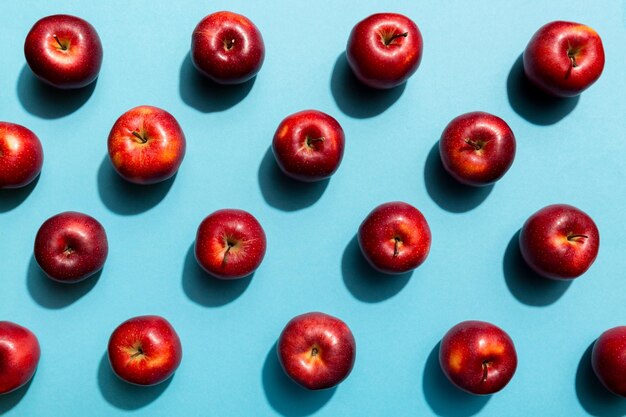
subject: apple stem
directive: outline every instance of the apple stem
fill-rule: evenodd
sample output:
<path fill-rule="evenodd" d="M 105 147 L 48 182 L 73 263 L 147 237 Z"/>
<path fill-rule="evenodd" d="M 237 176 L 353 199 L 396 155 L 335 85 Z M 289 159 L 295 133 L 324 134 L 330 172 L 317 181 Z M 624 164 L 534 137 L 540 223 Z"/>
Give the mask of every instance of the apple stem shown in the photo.
<path fill-rule="evenodd" d="M 227 261 L 227 256 L 228 256 L 231 249 L 234 245 L 234 244 L 229 241 L 228 243 L 227 241 L 227 247 L 223 257 L 222 265 L 225 265 Z"/>
<path fill-rule="evenodd" d="M 570 60 L 572 65 L 572 68 L 575 68 L 579 65 L 576 63 L 576 59 L 574 55 L 569 55 Z"/>
<path fill-rule="evenodd" d="M 62 44 L 58 38 L 57 35 L 53 35 L 54 38 L 57 42 L 60 48 L 65 51 L 66 49 L 67 51 L 67 47 Z"/>
<path fill-rule="evenodd" d="M 393 257 L 395 257 L 399 255 L 399 244 L 401 241 L 402 240 L 398 237 L 394 237 L 394 250 Z"/>
<path fill-rule="evenodd" d="M 137 347 L 137 352 L 133 353 L 131 356 L 131 358 L 134 358 L 138 356 L 143 355 L 143 350 L 139 347 L 138 349 Z"/>
<path fill-rule="evenodd" d="M 313 347 L 311 351 L 311 356 L 318 356 L 316 355 L 320 352 L 319 351 L 317 347 Z"/>
<path fill-rule="evenodd" d="M 572 241 L 573 240 L 582 238 L 583 239 L 587 239 L 588 237 L 587 235 L 579 234 L 571 234 L 567 236 L 568 241 Z"/>
<path fill-rule="evenodd" d="M 306 141 L 306 143 L 308 147 L 312 147 L 312 144 L 316 142 L 324 142 L 326 138 L 322 137 L 316 138 L 311 138 L 307 136 Z"/>
<path fill-rule="evenodd" d="M 483 373 L 482 382 L 486 382 L 487 381 L 488 373 L 488 367 L 489 361 L 483 361 L 482 364 L 483 369 Z"/>
<path fill-rule="evenodd" d="M 477 151 L 481 149 L 482 147 L 479 143 L 475 141 L 468 138 L 468 139 L 465 140 L 466 143 L 470 145 Z"/>
<path fill-rule="evenodd" d="M 400 37 L 404 37 L 406 38 L 408 36 L 408 32 L 406 32 L 399 34 L 395 34 L 389 38 L 385 40 L 385 46 L 389 46 L 394 40 Z"/>
<path fill-rule="evenodd" d="M 147 139 L 138 132 L 136 131 L 134 131 L 131 133 L 141 141 L 141 143 L 146 143 L 147 141 Z"/>

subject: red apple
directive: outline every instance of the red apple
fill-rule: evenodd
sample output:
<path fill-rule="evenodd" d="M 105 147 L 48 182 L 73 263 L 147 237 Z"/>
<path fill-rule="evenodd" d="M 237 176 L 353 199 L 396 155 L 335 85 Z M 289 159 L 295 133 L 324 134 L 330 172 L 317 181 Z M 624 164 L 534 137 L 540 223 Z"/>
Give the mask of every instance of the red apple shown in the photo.
<path fill-rule="evenodd" d="M 56 281 L 64 283 L 75 283 L 83 280 L 102 269 L 108 254 L 108 243 L 105 229 L 97 220 L 86 214 L 75 212 L 64 212 L 50 218 L 44 222 L 37 233 L 34 245 L 34 255 L 37 262 L 46 275 Z"/>
<path fill-rule="evenodd" d="M 352 333 L 347 325 L 338 318 L 319 312 L 312 312 L 295 317 L 289 321 L 280 335 L 277 349 L 279 362 L 287 375 L 298 384 L 311 390 L 327 389 L 335 386 L 342 382 L 350 373 L 354 364 L 356 352 L 356 344 Z"/>
<path fill-rule="evenodd" d="M 24 50 L 26 61 L 35 75 L 43 81 L 55 87 L 63 89 L 73 89 L 83 87 L 93 82 L 98 76 L 101 67 L 103 56 L 103 51 L 100 39 L 94 27 L 86 21 L 78 17 L 67 15 L 52 15 L 38 20 L 28 34 L 25 41 Z"/>
<path fill-rule="evenodd" d="M 464 321 L 451 328 L 442 339 L 439 354 L 439 359 L 442 370 L 448 379 L 459 388 L 469 393 L 479 395 L 493 394 L 504 388 L 512 378 L 516 370 L 517 364 L 517 355 L 513 342 L 507 333 L 498 327 L 490 323 L 479 321 Z"/>
<path fill-rule="evenodd" d="M 476 186 L 482 186 L 490 184 L 500 179 L 512 165 L 515 156 L 516 142 L 513 132 L 504 120 L 494 115 L 483 112 L 473 112 L 458 116 L 449 123 L 443 132 L 439 143 L 440 155 L 444 167 L 456 180 L 467 185 Z"/>
<path fill-rule="evenodd" d="M 358 241 L 364 256 L 373 267 L 382 272 L 392 274 L 400 274 L 413 270 L 423 263 L 428 255 L 431 243 L 431 233 L 427 221 L 419 210 L 405 202 L 389 202 L 376 207 L 365 219 L 359 227 L 358 236 Z"/>
<path fill-rule="evenodd" d="M 274 155 L 279 166 L 285 174 L 295 179 L 308 182 L 317 181 L 330 177 L 338 168 L 343 156 L 345 139 L 343 130 L 338 122 L 331 116 L 322 112 L 314 110 L 305 110 L 286 117 L 279 125 L 274 136 L 272 145 Z"/>
<path fill-rule="evenodd" d="M 394 13 L 380 13 L 372 15 L 361 21 L 353 28 L 348 40 L 346 52 L 348 62 L 354 73 L 359 80 L 370 87 L 380 89 L 389 89 L 404 83 L 418 68 L 422 59 L 423 43 L 421 34 L 416 24 L 406 16 Z"/>
<path fill-rule="evenodd" d="M 619 396 L 626 397 L 626 326 L 619 326 L 606 331 L 598 338 L 593 347 L 592 352 L 592 366 L 598 378 L 607 389 Z"/>
<path fill-rule="evenodd" d="M 202 19 L 196 27 L 192 35 L 191 53 L 192 61 L 200 72 L 214 81 L 221 84 L 240 84 L 254 77 L 260 70 L 264 60 L 265 48 L 262 36 L 257 27 L 245 16 L 226 11 L 221 11 L 209 15 Z"/>
<path fill-rule="evenodd" d="M 118 118 L 112 128 L 108 138 L 108 150 L 109 156 L 115 169 L 125 180 L 138 184 L 153 184 L 169 179 L 177 172 L 184 158 L 186 147 L 185 135 L 175 118 L 168 112 L 159 108 L 150 106 L 139 106 L 128 111 Z"/>
<path fill-rule="evenodd" d="M 170 378 L 178 368 L 182 359 L 182 348 L 180 340 L 175 330 L 167 320 L 159 316 L 152 316 L 148 315 L 131 318 L 117 327 L 110 337 L 108 345 L 108 355 L 111 366 L 116 375 L 127 382 L 139 385 L 156 385 Z"/>
<path fill-rule="evenodd" d="M 32 182 L 40 173 L 43 163 L 43 151 L 41 143 L 36 135 L 31 131 L 25 127 L 20 125 L 6 122 L 0 122 L 0 188 L 5 189 L 22 187 Z"/>
<path fill-rule="evenodd" d="M 40 347 L 36 336 L 28 329 L 12 322 L 4 321 L 0 321 L 0 395 L 11 392 L 25 385 L 33 376 L 37 368 L 40 357 Z"/>
<path fill-rule="evenodd" d="M 260 266 L 266 251 L 266 236 L 262 227 L 255 217 L 246 211 L 235 209 L 222 209 L 211 214 L 202 221 L 197 231 L 195 246 L 195 258 L 204 270 L 216 277 L 222 279 L 235 279 L 242 278 L 251 274 Z"/>
<path fill-rule="evenodd" d="M 560 21 L 556 21 L 547 24 L 540 28 L 531 39 L 524 52 L 523 57 L 524 70 L 528 78 L 541 89 L 549 94 L 560 97 L 570 97 L 578 95 L 593 84 L 600 77 L 604 67 L 605 59 L 603 46 L 600 36 L 592 28 L 579 23 Z"/>
<path fill-rule="evenodd" d="M 522 255 L 528 265 L 539 274 L 548 278 L 564 280 L 573 279 L 578 277 L 587 271 L 597 257 L 600 241 L 598 229 L 592 219 L 584 212 L 570 205 L 557 204 L 545 207 L 534 214 L 527 220 L 521 230 L 519 240 Z"/>

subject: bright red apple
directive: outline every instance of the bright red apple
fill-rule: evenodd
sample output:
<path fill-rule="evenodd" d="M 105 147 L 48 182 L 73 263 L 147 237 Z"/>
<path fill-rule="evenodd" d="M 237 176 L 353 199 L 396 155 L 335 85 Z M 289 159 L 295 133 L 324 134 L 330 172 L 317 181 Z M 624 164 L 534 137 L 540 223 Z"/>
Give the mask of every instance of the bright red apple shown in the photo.
<path fill-rule="evenodd" d="M 492 324 L 480 321 L 464 321 L 451 328 L 442 339 L 439 354 L 439 359 L 442 370 L 448 379 L 459 388 L 471 394 L 482 395 L 492 394 L 504 388 L 512 378 L 517 368 L 517 354 L 512 340 L 506 332 Z"/>
<path fill-rule="evenodd" d="M 37 233 L 34 245 L 34 255 L 37 262 L 45 274 L 53 280 L 64 283 L 75 283 L 85 279 L 102 269 L 108 254 L 108 243 L 105 229 L 97 220 L 86 214 L 75 212 L 64 212 L 50 218 L 44 222 Z"/>
<path fill-rule="evenodd" d="M 443 132 L 439 143 L 440 155 L 444 168 L 458 181 L 467 185 L 476 186 L 482 186 L 490 184 L 500 179 L 512 165 L 516 150 L 516 142 L 513 132 L 505 121 L 494 115 L 483 112 L 473 112 L 458 116 L 449 123 Z"/>
<path fill-rule="evenodd" d="M 606 331 L 598 338 L 593 347 L 592 352 L 592 366 L 598 378 L 607 389 L 619 396 L 626 397 L 626 326 L 619 326 Z"/>
<path fill-rule="evenodd" d="M 182 358 L 182 346 L 178 335 L 170 323 L 162 317 L 149 315 L 131 318 L 117 327 L 110 337 L 108 345 L 108 355 L 111 366 L 116 375 L 127 382 L 139 385 L 156 385 L 170 378 L 180 365 Z"/>
<path fill-rule="evenodd" d="M 361 21 L 353 28 L 348 41 L 346 51 L 348 63 L 359 80 L 370 87 L 380 89 L 390 89 L 403 83 L 418 70 L 422 57 L 423 43 L 421 34 L 416 24 L 406 16 L 394 13 L 381 13 L 372 15 Z"/>
<path fill-rule="evenodd" d="M 26 60 L 33 73 L 41 80 L 55 87 L 63 89 L 73 89 L 83 87 L 93 82 L 98 76 L 101 67 L 103 56 L 103 51 L 100 39 L 94 27 L 83 19 L 69 15 L 52 15 L 38 20 L 28 34 L 25 41 L 24 50 Z"/>
<path fill-rule="evenodd" d="M 0 122 L 0 189 L 17 188 L 25 186 L 32 182 L 40 173 L 43 163 L 43 149 L 41 143 L 36 135 L 31 131 L 25 127 L 20 125 L 6 122 Z"/>
<path fill-rule="evenodd" d="M 521 230 L 519 239 L 521 252 L 527 264 L 540 275 L 548 278 L 564 280 L 577 278 L 587 271 L 595 260 L 599 251 L 600 239 L 598 230 L 593 220 L 584 212 L 572 206 L 563 204 L 558 204 L 545 207 L 534 214 L 527 220 Z"/>
<path fill-rule="evenodd" d="M 138 184 L 153 184 L 169 179 L 177 172 L 184 158 L 186 147 L 185 135 L 175 118 L 168 112 L 159 108 L 150 106 L 139 106 L 128 111 L 118 118 L 112 128 L 108 138 L 108 152 L 113 166 L 120 176 L 128 181 Z"/>
<path fill-rule="evenodd" d="M 602 73 L 605 61 L 603 45 L 600 37 L 596 31 L 589 27 L 579 23 L 560 21 L 555 21 L 545 25 L 538 30 L 531 39 L 523 54 L 523 64 L 526 75 L 537 86 L 549 94 L 560 97 L 570 97 L 578 95 L 598 80 Z"/>
<path fill-rule="evenodd" d="M 282 332 L 278 341 L 277 351 L 279 361 L 286 374 L 294 381 L 305 388 L 312 390 L 327 389 L 335 386 L 342 382 L 350 373 L 354 364 L 356 353 L 356 343 L 351 331 L 345 323 L 338 318 L 319 312 L 313 312 L 301 315 L 290 320 Z"/>
<path fill-rule="evenodd" d="M 260 70 L 264 60 L 265 48 L 262 36 L 258 28 L 245 16 L 226 11 L 221 11 L 209 15 L 202 19 L 196 27 L 192 36 L 191 52 L 192 62 L 200 72 L 214 81 L 221 84 L 240 84 L 254 77 Z"/>
<path fill-rule="evenodd" d="M 413 270 L 423 263 L 428 255 L 431 243 L 431 233 L 427 221 L 419 210 L 405 202 L 389 202 L 376 207 L 365 219 L 359 227 L 358 236 L 358 241 L 364 256 L 373 267 L 382 272 L 392 274 L 400 274 Z"/>
<path fill-rule="evenodd" d="M 37 368 L 40 357 L 40 346 L 36 337 L 30 330 L 17 324 L 7 321 L 0 321 L 0 395 L 11 392 L 25 385 L 33 376 Z"/>
<path fill-rule="evenodd" d="M 262 227 L 255 217 L 246 211 L 235 209 L 222 209 L 211 214 L 202 221 L 197 231 L 195 246 L 195 257 L 201 267 L 207 272 L 220 279 L 235 279 L 242 278 L 251 274 L 260 266 L 266 251 L 266 236 Z"/>

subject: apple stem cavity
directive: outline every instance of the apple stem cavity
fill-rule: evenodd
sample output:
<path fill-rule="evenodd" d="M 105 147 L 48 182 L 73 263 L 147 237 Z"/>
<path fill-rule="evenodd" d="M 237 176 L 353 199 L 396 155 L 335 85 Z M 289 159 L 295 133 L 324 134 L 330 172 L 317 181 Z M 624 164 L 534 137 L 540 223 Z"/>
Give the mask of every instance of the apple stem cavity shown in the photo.
<path fill-rule="evenodd" d="M 570 234 L 567 236 L 567 240 L 570 241 L 577 241 L 581 239 L 587 239 L 588 237 L 587 235 L 579 234 Z"/>
<path fill-rule="evenodd" d="M 405 37 L 405 39 L 408 35 L 408 32 L 404 32 L 404 33 L 397 34 L 393 34 L 393 35 L 389 37 L 388 35 L 383 36 L 383 42 L 385 46 L 390 46 L 393 42 L 396 39 L 400 37 Z"/>
<path fill-rule="evenodd" d="M 134 131 L 131 133 L 141 141 L 141 143 L 146 143 L 148 141 L 146 137 L 142 135 L 137 131 Z"/>
<path fill-rule="evenodd" d="M 236 41 L 235 39 L 231 38 L 223 41 L 225 49 L 227 50 L 231 50 L 233 48 Z"/>
<path fill-rule="evenodd" d="M 488 373 L 488 368 L 490 363 L 491 362 L 486 360 L 482 362 L 483 373 L 482 382 L 486 382 L 487 381 Z"/>
<path fill-rule="evenodd" d="M 227 242 L 227 247 L 224 253 L 223 258 L 222 265 L 225 265 L 227 261 L 227 258 L 230 252 L 231 248 L 235 246 L 237 244 L 228 239 Z"/>
<path fill-rule="evenodd" d="M 319 351 L 317 347 L 313 347 L 311 351 L 311 356 L 314 357 L 318 355 Z"/>
<path fill-rule="evenodd" d="M 137 351 L 131 355 L 131 358 L 135 358 L 135 357 L 143 355 L 144 353 L 141 347 L 137 347 Z"/>
<path fill-rule="evenodd" d="M 316 138 L 311 138 L 307 136 L 306 139 L 306 143 L 307 147 L 312 148 L 313 148 L 313 144 L 317 142 L 324 142 L 326 138 L 322 137 Z"/>
<path fill-rule="evenodd" d="M 68 49 L 67 46 L 61 43 L 57 35 L 53 35 L 54 38 L 58 44 L 61 49 L 62 50 L 64 51 Z"/>
<path fill-rule="evenodd" d="M 399 254 L 399 245 L 401 242 L 401 240 L 398 236 L 394 237 L 394 250 L 393 257 L 397 257 Z"/>
<path fill-rule="evenodd" d="M 466 139 L 465 142 L 474 148 L 474 150 L 478 151 L 482 149 L 483 145 L 481 142 L 472 140 L 473 139 Z"/>

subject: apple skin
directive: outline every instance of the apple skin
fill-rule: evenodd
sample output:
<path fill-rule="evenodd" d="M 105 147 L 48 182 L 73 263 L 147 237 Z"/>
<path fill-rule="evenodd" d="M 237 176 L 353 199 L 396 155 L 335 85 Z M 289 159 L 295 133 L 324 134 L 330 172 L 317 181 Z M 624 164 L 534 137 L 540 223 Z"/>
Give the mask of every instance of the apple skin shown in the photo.
<path fill-rule="evenodd" d="M 198 263 L 204 270 L 217 278 L 226 280 L 242 278 L 251 274 L 259 267 L 265 255 L 266 249 L 266 235 L 261 225 L 255 217 L 246 211 L 235 209 L 222 209 L 211 214 L 202 221 L 197 231 L 195 246 L 195 256 Z"/>
<path fill-rule="evenodd" d="M 317 390 L 331 388 L 342 382 L 351 372 L 355 361 L 356 351 L 356 344 L 352 333 L 347 325 L 338 318 L 319 312 L 312 312 L 297 316 L 288 322 L 281 334 L 278 341 L 277 351 L 279 362 L 287 375 L 296 383 L 310 390 Z"/>
<path fill-rule="evenodd" d="M 554 21 L 543 26 L 536 32 L 529 42 L 523 54 L 523 64 L 526 76 L 538 87 L 548 94 L 559 97 L 572 97 L 580 94 L 598 80 L 602 73 L 605 61 L 604 49 L 600 36 L 591 28 L 580 23 L 561 21 Z"/>
<path fill-rule="evenodd" d="M 490 323 L 479 321 L 464 321 L 451 328 L 442 339 L 439 354 L 439 359 L 442 370 L 448 379 L 459 388 L 471 394 L 480 395 L 494 394 L 504 388 L 512 378 L 517 368 L 517 354 L 512 340 L 507 333 L 498 327 Z"/>
<path fill-rule="evenodd" d="M 420 211 L 414 207 L 404 202 L 389 202 L 376 207 L 365 219 L 359 227 L 358 236 L 358 241 L 363 254 L 372 267 L 381 272 L 389 274 L 401 274 L 413 270 L 422 264 L 428 256 L 431 244 L 431 233 L 428 223 Z"/>
<path fill-rule="evenodd" d="M 194 66 L 204 75 L 219 84 L 240 84 L 253 78 L 260 70 L 264 61 L 265 53 L 265 48 L 262 36 L 258 28 L 245 16 L 226 11 L 222 11 L 208 15 L 199 22 L 192 35 L 191 56 Z"/>
<path fill-rule="evenodd" d="M 514 134 L 506 122 L 497 116 L 483 112 L 472 112 L 458 116 L 449 123 L 443 132 L 439 144 L 440 154 L 443 166 L 457 181 L 470 186 L 483 186 L 491 184 L 503 177 L 512 165 L 516 151 L 516 142 Z"/>
<path fill-rule="evenodd" d="M 94 27 L 89 23 L 81 18 L 69 15 L 51 15 L 43 18 L 36 22 L 26 37 L 24 48 L 24 52 L 26 60 L 33 73 L 42 81 L 57 88 L 64 89 L 75 89 L 87 86 L 97 78 L 101 67 L 103 56 L 103 51 L 100 39 Z"/>
<path fill-rule="evenodd" d="M 9 393 L 20 388 L 28 382 L 33 376 L 37 368 L 40 357 L 40 345 L 35 335 L 28 329 L 17 324 L 7 321 L 0 321 L 0 395 Z"/>
<path fill-rule="evenodd" d="M 403 83 L 416 72 L 420 64 L 423 50 L 423 42 L 421 34 L 416 24 L 406 16 L 394 13 L 378 13 L 370 16 L 359 22 L 352 30 L 348 40 L 346 52 L 347 60 L 355 75 L 365 85 L 378 89 L 390 89 Z"/>
<path fill-rule="evenodd" d="M 105 229 L 94 217 L 78 212 L 63 212 L 52 217 L 45 221 L 37 232 L 34 245 L 34 256 L 41 269 L 49 278 L 62 283 L 75 283 L 83 280 L 91 276 L 103 268 L 108 254 L 108 243 Z"/>
<path fill-rule="evenodd" d="M 593 347 L 592 352 L 592 367 L 598 378 L 607 389 L 617 395 L 622 397 L 626 397 L 626 326 L 619 326 L 606 331 L 598 338 Z"/>
<path fill-rule="evenodd" d="M 0 122 L 0 189 L 10 189 L 24 187 L 33 181 L 39 174 L 42 168 L 44 156 L 41 142 L 35 134 L 24 126 L 7 122 Z"/>
<path fill-rule="evenodd" d="M 141 185 L 158 183 L 167 180 L 176 174 L 184 158 L 186 149 L 186 140 L 183 131 L 175 118 L 168 112 L 156 107 L 144 105 L 131 109 L 119 117 L 113 126 L 108 138 L 108 153 L 114 168 L 122 178 L 130 182 Z"/>
<path fill-rule="evenodd" d="M 570 280 L 578 277 L 585 273 L 596 259 L 599 249 L 600 241 L 599 232 L 594 222 L 587 214 L 573 206 L 562 204 L 554 204 L 546 207 L 533 214 L 525 223 L 521 230 L 519 241 L 522 255 L 528 265 L 539 274 L 547 278 L 562 280 Z"/>
<path fill-rule="evenodd" d="M 182 358 L 182 347 L 180 339 L 172 325 L 165 318 L 154 315 L 147 315 L 132 318 L 125 321 L 116 328 L 111 335 L 108 344 L 108 357 L 113 371 L 120 379 L 133 384 L 147 386 L 159 384 L 171 377 L 180 365 Z"/>
<path fill-rule="evenodd" d="M 345 137 L 343 129 L 337 121 L 329 115 L 316 110 L 306 110 L 288 116 L 280 123 L 273 138 L 272 149 L 278 165 L 284 173 L 290 177 L 301 181 L 310 182 L 326 179 L 336 172 L 343 157 L 345 142 Z"/>

